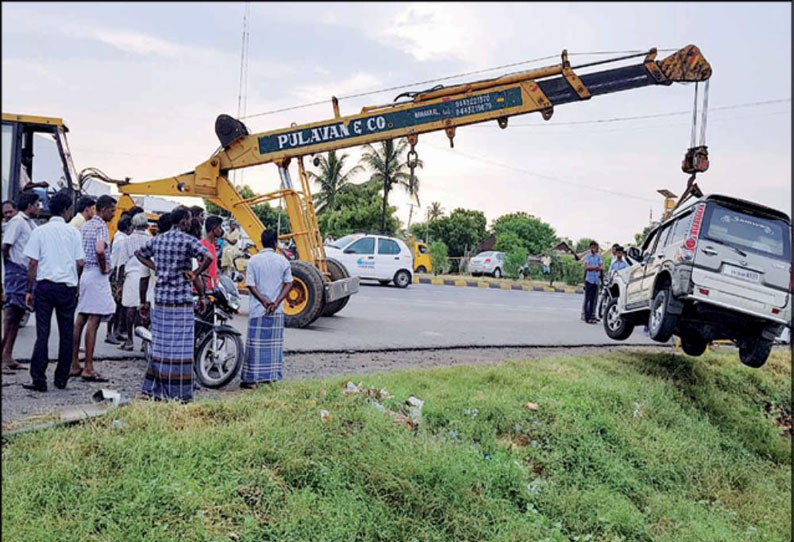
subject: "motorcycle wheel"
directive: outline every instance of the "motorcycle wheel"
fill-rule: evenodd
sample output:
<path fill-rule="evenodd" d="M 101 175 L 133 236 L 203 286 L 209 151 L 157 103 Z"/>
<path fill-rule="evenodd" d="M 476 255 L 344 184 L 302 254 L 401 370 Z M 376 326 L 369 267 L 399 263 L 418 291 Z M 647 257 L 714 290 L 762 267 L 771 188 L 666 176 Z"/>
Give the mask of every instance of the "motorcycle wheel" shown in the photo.
<path fill-rule="evenodd" d="M 224 387 L 236 377 L 240 370 L 243 362 L 244 354 L 243 344 L 240 335 L 227 331 L 220 331 L 215 333 L 215 342 L 213 346 L 213 333 L 209 332 L 201 338 L 195 353 L 194 364 L 194 371 L 201 385 L 207 388 L 216 389 Z"/>

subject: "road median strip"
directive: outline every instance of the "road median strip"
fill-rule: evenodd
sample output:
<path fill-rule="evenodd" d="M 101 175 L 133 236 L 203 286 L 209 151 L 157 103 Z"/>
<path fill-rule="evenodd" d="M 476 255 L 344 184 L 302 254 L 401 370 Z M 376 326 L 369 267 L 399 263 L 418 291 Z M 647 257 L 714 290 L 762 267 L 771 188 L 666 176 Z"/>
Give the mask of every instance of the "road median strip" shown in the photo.
<path fill-rule="evenodd" d="M 419 284 L 426 284 L 440 286 L 473 287 L 487 289 L 496 289 L 539 292 L 576 294 L 584 294 L 582 287 L 566 287 L 562 288 L 549 286 L 540 286 L 524 284 L 516 282 L 481 281 L 475 280 L 417 277 L 415 281 Z"/>

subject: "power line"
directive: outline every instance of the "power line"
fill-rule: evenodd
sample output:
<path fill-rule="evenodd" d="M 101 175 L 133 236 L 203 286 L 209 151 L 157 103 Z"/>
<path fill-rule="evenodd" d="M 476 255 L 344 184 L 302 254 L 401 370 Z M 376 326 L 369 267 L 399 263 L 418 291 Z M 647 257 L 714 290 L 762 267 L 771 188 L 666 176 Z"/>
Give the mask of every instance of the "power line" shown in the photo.
<path fill-rule="evenodd" d="M 622 117 L 616 117 L 605 119 L 599 119 L 580 121 L 558 122 L 543 122 L 524 124 L 510 124 L 509 127 L 534 127 L 538 126 L 549 127 L 572 125 L 601 124 L 637 120 L 644 120 L 656 118 L 685 115 L 691 115 L 691 110 L 689 111 L 678 111 L 646 115 Z M 745 103 L 710 108 L 710 112 L 717 111 L 721 111 L 745 108 L 782 103 L 791 101 L 791 97 L 787 98 Z M 493 128 L 497 125 L 479 125 L 479 127 L 486 127 Z"/>
<path fill-rule="evenodd" d="M 643 197 L 623 192 L 576 183 L 552 176 L 533 172 L 520 168 L 478 156 L 465 153 L 456 150 L 454 151 L 445 147 L 428 144 L 427 145 L 436 149 L 454 153 L 473 160 L 493 165 L 542 179 L 549 180 L 575 187 L 609 194 L 644 201 L 653 202 L 657 202 L 657 200 Z"/>
<path fill-rule="evenodd" d="M 556 54 L 484 69 L 461 73 L 428 80 L 411 83 L 380 89 L 361 92 L 339 97 L 339 101 L 356 98 L 404 89 L 443 81 L 505 69 L 513 67 L 535 63 L 560 57 L 560 55 Z M 324 100 L 276 109 L 263 112 L 239 117 L 241 119 L 253 118 L 283 112 L 317 106 L 327 104 L 329 100 L 324 98 Z M 581 56 L 642 53 L 648 51 L 634 50 L 629 51 L 609 51 L 587 52 L 578 52 L 568 53 L 568 56 Z M 674 51 L 677 49 L 669 48 L 657 50 L 661 52 Z"/>

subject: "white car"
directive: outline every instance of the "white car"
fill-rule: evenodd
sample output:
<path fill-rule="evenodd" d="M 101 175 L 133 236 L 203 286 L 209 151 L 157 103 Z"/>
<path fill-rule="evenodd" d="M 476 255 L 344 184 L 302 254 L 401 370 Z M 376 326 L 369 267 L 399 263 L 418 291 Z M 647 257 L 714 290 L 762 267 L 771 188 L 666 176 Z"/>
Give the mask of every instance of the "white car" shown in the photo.
<path fill-rule="evenodd" d="M 404 288 L 411 284 L 413 277 L 413 256 L 411 251 L 403 241 L 395 238 L 379 235 L 358 233 L 345 236 L 324 247 L 327 257 L 336 259 L 344 265 L 350 275 L 366 279 L 378 280 L 381 284 L 385 285 L 393 281 L 397 287 Z"/>
<path fill-rule="evenodd" d="M 491 275 L 495 278 L 501 278 L 503 274 L 503 270 L 505 254 L 503 252 L 487 251 L 478 254 L 470 260 L 468 268 L 469 272 L 474 276 L 478 276 L 482 274 L 486 274 Z"/>

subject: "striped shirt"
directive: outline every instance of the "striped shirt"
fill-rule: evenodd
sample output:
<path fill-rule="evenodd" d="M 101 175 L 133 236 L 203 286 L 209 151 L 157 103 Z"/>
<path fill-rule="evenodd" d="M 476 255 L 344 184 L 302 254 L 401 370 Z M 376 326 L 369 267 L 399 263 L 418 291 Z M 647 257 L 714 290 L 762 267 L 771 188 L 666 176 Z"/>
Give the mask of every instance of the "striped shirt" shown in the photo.
<path fill-rule="evenodd" d="M 109 240 L 109 233 L 108 228 L 104 220 L 96 214 L 92 219 L 86 222 L 80 229 L 84 254 L 84 269 L 87 270 L 92 267 L 99 267 L 99 263 L 96 251 L 98 241 L 102 240 L 105 244 L 105 260 L 109 264 L 111 252 Z"/>

